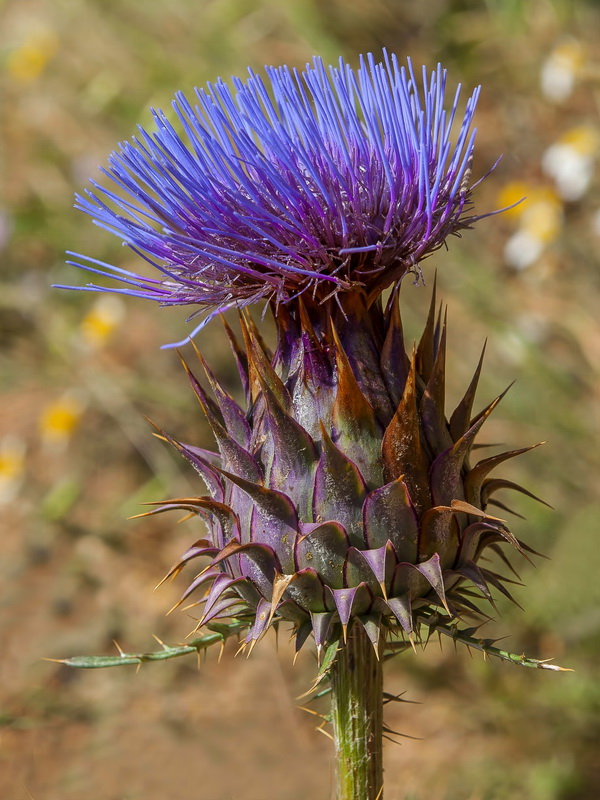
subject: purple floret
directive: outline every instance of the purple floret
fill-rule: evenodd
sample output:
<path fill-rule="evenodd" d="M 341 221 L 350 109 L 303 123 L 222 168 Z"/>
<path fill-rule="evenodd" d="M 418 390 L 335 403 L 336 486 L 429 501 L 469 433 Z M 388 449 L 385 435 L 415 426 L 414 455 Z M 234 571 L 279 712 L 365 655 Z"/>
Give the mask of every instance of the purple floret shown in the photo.
<path fill-rule="evenodd" d="M 180 92 L 173 103 L 179 131 L 161 111 L 153 111 L 155 130 L 151 133 L 139 128 L 140 134 L 111 155 L 104 173 L 115 185 L 112 189 L 92 182 L 93 188 L 78 196 L 76 205 L 156 268 L 159 277 L 150 278 L 76 254 L 71 264 L 125 284 L 121 289 L 89 284 L 85 290 L 119 292 L 158 301 L 161 305 L 194 305 L 206 315 L 191 336 L 216 313 L 263 299 L 286 303 L 302 294 L 313 303 L 358 290 L 373 298 L 443 244 L 448 236 L 470 226 L 479 216 L 467 216 L 471 203 L 470 177 L 475 131 L 470 128 L 480 88 L 470 96 L 455 140 L 450 139 L 458 107 L 460 85 L 448 109 L 444 105 L 446 71 L 439 65 L 429 77 L 424 66 L 420 86 L 409 60 L 406 68 L 385 52 L 383 64 L 368 55 L 355 71 L 341 59 L 337 67 L 326 67 L 318 57 L 301 73 L 288 67 L 266 68 L 267 81 L 251 71 L 246 82 L 234 77 L 231 87 L 220 81 L 197 90 L 194 106 Z"/>

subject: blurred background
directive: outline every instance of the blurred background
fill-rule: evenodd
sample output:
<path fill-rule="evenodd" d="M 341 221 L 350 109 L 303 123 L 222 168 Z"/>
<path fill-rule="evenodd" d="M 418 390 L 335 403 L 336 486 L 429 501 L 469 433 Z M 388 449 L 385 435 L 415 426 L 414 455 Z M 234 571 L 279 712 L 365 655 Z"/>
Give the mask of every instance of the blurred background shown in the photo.
<path fill-rule="evenodd" d="M 388 664 L 388 689 L 420 704 L 387 706 L 389 727 L 416 738 L 386 745 L 386 800 L 596 800 L 600 795 L 600 680 L 600 588 L 598 422 L 600 186 L 597 160 L 600 149 L 600 10 L 597 2 L 562 0 L 427 0 L 286 0 L 4 0 L 0 5 L 1 120 L 0 235 L 0 522 L 0 796 L 9 800 L 230 800 L 322 800 L 332 792 L 330 745 L 314 727 L 319 721 L 296 707 L 316 668 L 311 653 L 303 653 L 294 667 L 285 637 L 268 637 L 247 661 L 228 646 L 219 664 L 216 651 L 198 668 L 194 658 L 119 670 L 78 672 L 41 659 L 114 651 L 113 639 L 130 651 L 154 649 L 152 635 L 179 643 L 195 624 L 185 612 L 166 616 L 186 582 L 152 588 L 201 529 L 166 517 L 128 521 L 144 501 L 204 492 L 195 475 L 153 436 L 145 415 L 183 440 L 210 447 L 210 438 L 175 354 L 159 348 L 187 332 L 182 310 L 163 310 L 142 301 L 51 290 L 50 283 L 83 283 L 86 277 L 64 263 L 67 248 L 127 267 L 136 259 L 72 207 L 74 197 L 116 144 L 150 121 L 149 106 L 168 108 L 174 92 L 270 63 L 301 66 L 315 53 L 330 61 L 385 47 L 433 68 L 439 59 L 468 91 L 481 82 L 475 176 L 484 175 L 502 153 L 502 161 L 477 191 L 477 211 L 484 212 L 528 197 L 518 208 L 483 222 L 423 265 L 429 284 L 435 268 L 450 312 L 450 400 L 459 398 L 488 336 L 487 365 L 478 398 L 481 406 L 518 379 L 488 427 L 488 440 L 516 448 L 547 439 L 548 444 L 503 468 L 502 475 L 523 483 L 554 506 L 554 510 L 517 497 L 515 533 L 551 559 L 519 566 L 525 585 L 514 593 L 526 612 L 499 600 L 501 617 L 483 628 L 484 636 L 509 636 L 506 647 L 572 667 L 575 673 L 558 674 L 519 669 L 437 644 Z M 218 322 L 197 338 L 201 350 L 233 392 L 239 391 Z M 430 290 L 409 286 L 402 297 L 410 335 L 418 336 Z"/>

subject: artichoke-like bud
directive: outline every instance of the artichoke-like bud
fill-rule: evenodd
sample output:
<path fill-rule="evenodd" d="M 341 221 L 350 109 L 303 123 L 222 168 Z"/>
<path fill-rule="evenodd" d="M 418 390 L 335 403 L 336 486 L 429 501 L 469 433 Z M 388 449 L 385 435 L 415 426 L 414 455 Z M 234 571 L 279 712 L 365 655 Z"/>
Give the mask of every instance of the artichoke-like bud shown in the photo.
<path fill-rule="evenodd" d="M 412 639 L 424 610 L 454 617 L 466 612 L 479 613 L 477 597 L 493 602 L 492 588 L 510 596 L 506 584 L 512 581 L 480 561 L 482 554 L 494 551 L 506 562 L 505 546 L 526 556 L 528 549 L 488 507 L 501 505 L 493 496 L 504 488 L 530 493 L 509 481 L 489 476 L 498 464 L 529 449 L 506 452 L 470 463 L 476 437 L 500 398 L 475 415 L 472 410 L 481 362 L 464 396 L 448 420 L 445 413 L 446 324 L 436 312 L 434 291 L 429 317 L 418 347 L 410 355 L 405 350 L 397 293 L 393 293 L 385 309 L 379 300 L 367 308 L 365 297 L 355 293 L 344 305 L 332 303 L 328 308 L 299 302 L 277 312 L 278 341 L 274 356 L 267 350 L 249 316 L 242 317 L 243 349 L 227 327 L 246 396 L 246 409 L 239 407 L 203 362 L 215 399 L 211 400 L 188 368 L 188 374 L 219 448 L 215 453 L 171 440 L 202 476 L 211 496 L 175 500 L 156 509 L 180 508 L 197 513 L 207 520 L 208 535 L 185 552 L 170 575 L 198 556 L 210 556 L 211 562 L 191 583 L 180 601 L 203 606 L 202 623 L 233 615 L 252 618 L 246 642 L 257 640 L 273 622 L 292 621 L 298 649 L 312 631 L 318 647 L 343 634 L 356 617 L 376 645 L 384 623 Z"/>

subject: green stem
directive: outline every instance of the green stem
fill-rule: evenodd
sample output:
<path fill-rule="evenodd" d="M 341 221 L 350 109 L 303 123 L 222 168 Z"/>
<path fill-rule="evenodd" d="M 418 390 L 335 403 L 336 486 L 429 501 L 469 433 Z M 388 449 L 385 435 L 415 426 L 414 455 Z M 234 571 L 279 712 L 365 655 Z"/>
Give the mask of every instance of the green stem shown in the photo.
<path fill-rule="evenodd" d="M 332 695 L 332 719 L 336 754 L 337 800 L 383 800 L 382 736 L 383 732 L 383 685 L 382 662 L 361 625 L 355 624 L 349 633 L 347 644 L 341 646 L 330 672 Z"/>

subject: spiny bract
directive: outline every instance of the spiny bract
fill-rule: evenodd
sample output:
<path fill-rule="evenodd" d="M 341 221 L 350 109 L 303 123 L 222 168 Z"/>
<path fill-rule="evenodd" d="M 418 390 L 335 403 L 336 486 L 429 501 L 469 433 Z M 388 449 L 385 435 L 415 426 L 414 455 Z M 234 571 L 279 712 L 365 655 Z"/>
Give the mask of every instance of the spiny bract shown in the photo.
<path fill-rule="evenodd" d="M 510 481 L 488 476 L 498 464 L 531 448 L 502 453 L 469 465 L 475 437 L 500 398 L 472 417 L 472 406 L 481 366 L 448 422 L 444 408 L 446 325 L 435 311 L 435 289 L 428 320 L 418 347 L 410 358 L 405 352 L 397 291 L 384 309 L 380 299 L 369 308 L 358 292 L 340 305 L 306 307 L 300 302 L 277 311 L 278 346 L 271 357 L 248 315 L 242 318 L 244 350 L 226 325 L 246 393 L 247 411 L 242 410 L 202 362 L 217 402 L 211 401 L 188 367 L 190 380 L 217 440 L 218 454 L 169 439 L 202 475 L 211 496 L 173 500 L 149 513 L 178 508 L 197 514 L 207 521 L 208 536 L 192 544 L 168 575 L 176 575 L 190 560 L 207 555 L 212 561 L 191 583 L 179 603 L 204 604 L 201 623 L 233 615 L 250 618 L 247 643 L 257 640 L 274 621 L 292 621 L 298 649 L 312 631 L 318 647 L 342 635 L 356 617 L 376 645 L 384 624 L 411 638 L 418 633 L 418 615 L 427 609 L 452 617 L 477 610 L 477 597 L 492 601 L 491 587 L 507 594 L 508 579 L 479 561 L 484 551 L 494 551 L 508 566 L 503 544 L 523 553 L 532 552 L 509 531 L 504 522 L 486 511 L 489 506 L 507 507 L 492 498 L 500 488 L 532 494 Z"/>

